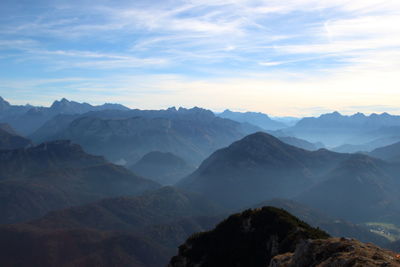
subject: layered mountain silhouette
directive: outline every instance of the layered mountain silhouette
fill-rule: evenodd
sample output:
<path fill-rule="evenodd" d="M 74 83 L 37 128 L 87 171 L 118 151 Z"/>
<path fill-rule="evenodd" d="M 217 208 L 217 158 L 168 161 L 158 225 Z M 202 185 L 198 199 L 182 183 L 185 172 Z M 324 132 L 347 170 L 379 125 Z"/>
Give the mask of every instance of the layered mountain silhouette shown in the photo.
<path fill-rule="evenodd" d="M 23 267 L 34 266 L 50 267 L 57 266 L 116 266 L 139 267 L 159 267 L 163 260 L 170 255 L 164 251 L 162 247 L 153 242 L 148 241 L 145 237 L 131 233 L 109 232 L 98 231 L 90 229 L 69 229 L 51 230 L 39 228 L 28 225 L 20 225 L 18 226 L 6 226 L 0 227 L 0 260 L 3 266 L 19 266 Z"/>
<path fill-rule="evenodd" d="M 29 266 L 36 265 L 45 266 L 86 264 L 100 266 L 116 265 L 129 266 L 164 266 L 176 252 L 176 247 L 194 232 L 211 229 L 221 217 L 214 217 L 221 211 L 218 207 L 197 195 L 186 193 L 171 187 L 166 187 L 137 197 L 125 197 L 105 199 L 95 203 L 52 212 L 40 219 L 23 224 L 17 224 L 0 227 L 0 247 L 5 249 L 0 250 L 0 262 L 5 263 L 19 262 L 19 266 Z M 21 250 L 35 246 L 29 253 L 20 254 Z"/>
<path fill-rule="evenodd" d="M 196 167 L 189 165 L 186 161 L 179 157 L 169 152 L 164 152 L 154 151 L 146 154 L 137 162 L 131 166 L 128 166 L 128 168 L 137 174 L 155 181 L 163 185 L 170 185 L 174 184 L 194 171 Z"/>
<path fill-rule="evenodd" d="M 290 136 L 278 136 L 278 139 L 287 144 L 300 148 L 312 151 L 317 150 L 325 147 L 324 146 L 322 143 L 312 143 L 302 139 Z"/>
<path fill-rule="evenodd" d="M 14 149 L 27 147 L 31 145 L 33 144 L 30 140 L 19 135 L 14 131 L 10 125 L 4 123 L 0 123 L 0 149 Z"/>
<path fill-rule="evenodd" d="M 265 133 L 260 132 L 248 136 L 234 143 L 228 147 L 217 151 L 204 161 L 195 172 L 182 180 L 178 185 L 186 190 L 200 193 L 205 195 L 210 199 L 225 206 L 234 208 L 254 204 L 270 198 L 279 197 L 292 197 L 315 184 L 320 179 L 321 175 L 333 168 L 341 161 L 348 157 L 348 155 L 331 152 L 327 150 L 307 151 L 284 143 L 278 139 Z"/>
<path fill-rule="evenodd" d="M 400 162 L 400 142 L 398 142 L 384 147 L 378 148 L 369 153 L 370 156 L 378 158 L 389 161 L 398 162 Z"/>
<path fill-rule="evenodd" d="M 343 153 L 371 152 L 372 151 L 378 148 L 380 148 L 386 146 L 391 145 L 400 141 L 400 136 L 396 135 L 392 135 L 394 136 L 389 136 L 376 139 L 372 141 L 362 144 L 344 144 L 340 146 L 332 148 L 332 151 Z"/>
<path fill-rule="evenodd" d="M 118 104 L 93 105 L 62 99 L 47 107 L 13 105 L 0 97 L 0 215 L 0 263 L 6 266 L 165 266 L 175 254 L 169 266 L 312 266 L 320 264 L 351 262 L 361 265 L 380 266 L 387 263 L 397 264 L 393 254 L 374 246 L 361 243 L 350 238 L 385 246 L 397 236 L 389 230 L 400 224 L 400 148 L 399 144 L 400 116 L 381 114 L 344 116 L 337 112 L 300 120 L 295 126 L 288 127 L 262 113 L 226 111 L 216 116 L 212 111 L 196 107 L 189 109 L 172 107 L 164 110 L 148 110 L 130 109 Z M 247 208 L 254 208 L 231 216 L 211 231 L 214 226 L 229 214 Z M 367 222 L 375 222 L 373 233 L 365 226 Z M 304 223 L 283 210 L 264 206 L 283 208 L 299 217 Z M 347 238 L 330 238 L 318 227 L 333 236 L 343 236 Z M 390 245 L 397 251 L 399 242 Z M 338 153 L 360 151 L 364 154 Z M 321 141 L 334 151 L 327 150 Z"/>
<path fill-rule="evenodd" d="M 321 142 L 330 146 L 339 146 L 345 144 L 350 144 L 357 145 L 369 142 L 380 138 L 398 135 L 398 130 L 396 134 L 393 128 L 394 126 L 397 130 L 400 125 L 400 116 L 394 116 L 387 113 L 366 115 L 359 113 L 349 116 L 342 115 L 337 112 L 326 114 L 324 114 L 317 118 L 311 117 L 302 119 L 294 126 L 285 130 L 288 135 L 293 135 L 299 138 L 305 139 L 312 142 Z"/>
<path fill-rule="evenodd" d="M 103 110 L 128 110 L 128 108 L 118 104 L 106 104 L 99 106 L 93 106 L 87 103 L 79 103 L 74 101 L 70 101 L 64 98 L 59 101 L 55 101 L 50 107 L 37 107 L 29 105 L 21 106 L 12 105 L 0 97 L 0 122 L 4 122 L 8 123 L 21 134 L 26 135 L 30 135 L 39 128 L 47 121 L 59 114 L 82 114 L 90 111 Z"/>
<path fill-rule="evenodd" d="M 271 119 L 267 114 L 256 112 L 234 112 L 227 109 L 224 112 L 217 114 L 220 117 L 229 119 L 240 122 L 244 122 L 252 124 L 257 126 L 265 130 L 275 130 L 285 128 L 287 128 L 287 125 L 281 122 Z"/>
<path fill-rule="evenodd" d="M 388 220 L 398 221 L 398 216 L 394 215 L 400 211 L 400 198 L 397 192 L 400 188 L 398 178 L 398 167 L 393 167 L 388 163 L 359 154 L 360 155 L 353 155 L 325 176 L 324 181 L 306 191 L 295 199 L 310 206 L 324 211 L 333 216 L 346 219 L 355 222 L 362 222 Z"/>
<path fill-rule="evenodd" d="M 151 189 L 155 189 L 159 187 L 157 183 L 137 176 L 122 167 L 108 163 L 104 158 L 87 154 L 79 146 L 67 141 L 55 141 L 28 148 L 11 150 L 0 150 L 0 206 L 1 216 L 0 223 L 10 223 L 23 221 L 41 216 L 49 211 L 90 202 L 106 197 L 138 194 Z"/>
<path fill-rule="evenodd" d="M 283 209 L 312 226 L 322 229 L 332 236 L 337 236 L 349 238 L 354 238 L 363 242 L 371 242 L 382 247 L 389 247 L 389 241 L 384 237 L 372 232 L 367 228 L 365 226 L 356 224 L 337 218 L 328 215 L 322 211 L 310 208 L 310 207 L 295 201 L 286 199 L 273 199 L 271 200 L 267 200 L 252 207 L 255 208 L 260 208 L 266 206 L 270 206 Z"/>
<path fill-rule="evenodd" d="M 98 106 L 93 106 L 87 103 L 79 103 L 74 101 L 70 101 L 65 98 L 62 98 L 62 99 L 58 101 L 54 101 L 50 108 L 50 109 L 53 113 L 60 114 L 81 114 L 92 111 L 101 110 L 128 110 L 130 109 L 120 104 L 114 104 L 106 103 L 102 105 Z"/>
<path fill-rule="evenodd" d="M 43 126 L 50 130 L 39 129 L 40 134 L 35 134 L 35 139 L 41 140 L 67 139 L 79 144 L 90 153 L 102 155 L 115 162 L 120 161 L 132 164 L 151 151 L 169 152 L 185 159 L 188 163 L 196 165 L 217 149 L 225 146 L 249 133 L 256 131 L 258 128 L 241 124 L 233 121 L 216 117 L 212 112 L 197 108 L 191 109 L 172 109 L 157 111 L 149 111 L 133 110 L 125 112 L 117 111 L 93 112 L 84 116 L 56 118 Z M 60 129 L 55 134 L 53 128 Z"/>

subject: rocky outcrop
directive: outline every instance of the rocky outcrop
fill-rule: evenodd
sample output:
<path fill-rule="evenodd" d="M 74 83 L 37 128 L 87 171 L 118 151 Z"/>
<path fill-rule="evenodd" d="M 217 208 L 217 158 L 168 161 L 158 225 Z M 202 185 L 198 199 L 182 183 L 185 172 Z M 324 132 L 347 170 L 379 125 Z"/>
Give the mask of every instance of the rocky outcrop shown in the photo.
<path fill-rule="evenodd" d="M 400 255 L 388 250 L 385 250 L 369 243 L 366 244 L 353 239 L 341 238 L 329 238 L 331 239 L 317 240 L 305 240 L 297 245 L 296 250 L 292 253 L 286 253 L 275 256 L 270 262 L 269 267 L 306 267 L 317 266 L 321 267 L 340 266 L 383 266 L 400 266 Z"/>
<path fill-rule="evenodd" d="M 370 243 L 363 243 L 354 239 L 346 238 L 331 238 L 321 230 L 309 226 L 284 210 L 271 207 L 264 207 L 260 209 L 247 210 L 241 213 L 232 215 L 227 219 L 219 224 L 213 231 L 195 234 L 179 247 L 179 254 L 172 258 L 168 267 L 212 267 L 216 266 L 255 267 L 360 267 L 388 266 L 395 267 L 400 266 L 400 254 L 384 249 Z"/>
<path fill-rule="evenodd" d="M 212 231 L 196 234 L 189 238 L 179 249 L 179 254 L 172 258 L 169 267 L 220 266 L 242 266 L 263 267 L 268 266 L 270 261 L 274 256 L 288 252 L 294 252 L 297 244 L 309 239 L 321 239 L 329 237 L 326 233 L 310 226 L 283 210 L 271 207 L 264 207 L 260 209 L 248 210 L 240 213 L 232 215 L 227 219 L 222 222 Z"/>

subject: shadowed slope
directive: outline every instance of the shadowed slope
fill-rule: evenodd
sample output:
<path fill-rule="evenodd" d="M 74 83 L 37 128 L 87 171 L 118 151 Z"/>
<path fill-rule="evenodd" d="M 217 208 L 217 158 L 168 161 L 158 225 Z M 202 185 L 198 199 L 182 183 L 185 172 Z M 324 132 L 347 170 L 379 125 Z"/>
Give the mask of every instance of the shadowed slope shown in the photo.
<path fill-rule="evenodd" d="M 243 206 L 255 204 L 269 198 L 280 197 L 291 197 L 301 192 L 315 183 L 321 175 L 333 168 L 339 162 L 349 156 L 345 154 L 340 154 L 324 150 L 320 150 L 312 152 L 291 146 L 270 135 L 261 132 L 247 136 L 226 148 L 217 151 L 204 161 L 195 172 L 181 181 L 178 185 L 187 190 L 202 193 L 214 201 L 228 207 L 237 208 Z"/>

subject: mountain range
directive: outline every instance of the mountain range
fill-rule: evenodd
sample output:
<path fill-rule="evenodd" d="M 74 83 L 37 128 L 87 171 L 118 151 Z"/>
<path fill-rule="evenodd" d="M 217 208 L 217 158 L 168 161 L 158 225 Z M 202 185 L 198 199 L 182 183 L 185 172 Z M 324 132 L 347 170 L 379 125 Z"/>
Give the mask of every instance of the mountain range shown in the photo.
<path fill-rule="evenodd" d="M 370 156 L 378 158 L 389 161 L 396 162 L 400 162 L 400 142 L 398 142 L 387 146 L 381 147 L 374 150 L 369 153 Z"/>
<path fill-rule="evenodd" d="M 186 161 L 179 157 L 169 152 L 164 152 L 154 151 L 148 153 L 142 157 L 139 161 L 132 165 L 126 167 L 135 173 L 144 177 L 146 177 L 159 183 L 163 185 L 170 185 L 174 184 L 180 180 L 194 171 L 196 167 L 189 165 Z"/>
<path fill-rule="evenodd" d="M 28 139 L 21 136 L 17 134 L 11 126 L 5 123 L 0 123 L 0 150 L 5 149 L 14 149 L 27 147 L 32 145 L 32 142 Z"/>
<path fill-rule="evenodd" d="M 55 141 L 41 144 L 37 146 L 12 150 L 0 150 L 0 206 L 1 216 L 0 223 L 11 223 L 24 221 L 42 216 L 49 211 L 95 201 L 107 197 L 126 195 L 134 195 L 160 187 L 157 183 L 135 175 L 122 167 L 107 162 L 104 158 L 87 154 L 79 146 L 67 141 Z"/>
<path fill-rule="evenodd" d="M 204 161 L 196 171 L 178 183 L 181 188 L 206 195 L 210 199 L 228 207 L 237 207 L 249 205 L 271 198 L 280 197 L 289 198 L 297 195 L 317 182 L 321 176 L 333 168 L 341 161 L 349 156 L 345 154 L 340 154 L 323 149 L 316 151 L 309 151 L 289 145 L 266 133 L 258 132 L 233 143 L 228 147 L 217 151 Z"/>
<path fill-rule="evenodd" d="M 376 139 L 373 140 L 362 144 L 344 144 L 337 147 L 336 147 L 331 148 L 331 150 L 336 152 L 343 153 L 367 153 L 379 148 L 394 144 L 400 141 L 400 136 L 398 135 L 389 135 L 389 136 Z"/>
<path fill-rule="evenodd" d="M 396 163 L 391 163 L 360 154 L 344 154 L 332 152 L 324 149 L 313 151 L 308 151 L 285 144 L 278 139 L 265 133 L 255 133 L 244 138 L 223 149 L 217 151 L 202 163 L 196 171 L 180 181 L 177 185 L 185 190 L 199 193 L 211 200 L 227 208 L 235 209 L 252 205 L 273 198 L 291 198 L 318 210 L 322 210 L 334 217 L 340 218 L 357 223 L 379 220 L 399 224 L 400 200 L 397 193 L 400 189 L 399 175 L 400 165 Z"/>
<path fill-rule="evenodd" d="M 334 113 L 324 114 L 318 117 L 310 117 L 301 119 L 295 126 L 285 129 L 284 132 L 288 135 L 293 136 L 313 142 L 321 142 L 329 146 L 334 147 L 340 146 L 346 144 L 358 145 L 373 141 L 382 138 L 388 138 L 394 136 L 398 136 L 398 130 L 400 126 L 400 116 L 391 115 L 387 113 L 366 115 L 359 113 L 349 116 L 342 115 L 338 112 L 332 112 Z"/>
<path fill-rule="evenodd" d="M 397 241 L 400 222 L 400 134 L 400 118 L 386 113 L 367 115 L 359 113 L 347 117 L 336 112 L 315 118 L 303 118 L 295 124 L 286 125 L 262 113 L 225 111 L 219 114 L 199 107 L 157 110 L 130 109 L 118 104 L 106 104 L 98 106 L 61 99 L 48 107 L 20 106 L 12 105 L 0 97 L 0 239 L 0 265 L 15 266 L 166 266 L 210 266 L 311 266 L 343 261 L 379 267 L 386 262 L 396 264 L 392 254 L 377 247 L 356 241 L 352 238 L 397 250 L 399 246 Z M 334 236 L 343 238 L 329 238 L 327 234 Z"/>
<path fill-rule="evenodd" d="M 194 232 L 210 229 L 221 219 L 218 215 L 220 209 L 201 197 L 193 194 L 186 193 L 171 187 L 166 187 L 135 197 L 124 197 L 105 199 L 95 203 L 52 212 L 39 219 L 22 224 L 0 226 L 0 255 L 0 263 L 19 263 L 19 266 L 50 266 L 61 265 L 70 266 L 74 265 L 85 266 L 164 266 L 176 252 L 176 247 Z M 29 253 L 18 253 L 28 247 L 34 247 Z"/>
<path fill-rule="evenodd" d="M 388 239 L 370 231 L 370 229 L 360 224 L 355 224 L 339 218 L 327 215 L 327 213 L 322 210 L 314 209 L 304 204 L 302 204 L 293 200 L 283 199 L 271 199 L 252 206 L 252 208 L 260 208 L 265 206 L 269 206 L 283 209 L 312 226 L 326 231 L 329 235 L 339 237 L 353 238 L 363 242 L 370 242 L 385 248 L 391 245 Z"/>
<path fill-rule="evenodd" d="M 121 162 L 131 166 L 146 154 L 153 151 L 170 152 L 184 159 L 190 164 L 196 166 L 205 158 L 217 149 L 226 146 L 250 133 L 257 131 L 257 127 L 216 117 L 212 112 L 198 108 L 188 109 L 178 109 L 172 108 L 167 110 L 153 111 L 132 110 L 128 111 L 109 111 L 93 112 L 72 116 L 66 115 L 57 117 L 49 121 L 32 136 L 34 141 L 67 139 L 79 144 L 90 153 L 104 156 L 114 162 Z"/>
<path fill-rule="evenodd" d="M 50 107 L 38 107 L 29 105 L 21 106 L 11 104 L 0 97 L 0 122 L 4 122 L 8 123 L 19 133 L 23 135 L 30 135 L 47 121 L 55 116 L 59 114 L 80 114 L 97 110 L 106 110 L 110 109 L 115 110 L 128 110 L 128 108 L 118 104 L 106 104 L 99 106 L 93 106 L 87 103 L 80 103 L 73 101 L 69 101 L 64 98 L 59 101 L 54 101 Z"/>
<path fill-rule="evenodd" d="M 324 211 L 334 216 L 347 219 L 353 222 L 388 221 L 399 223 L 399 216 L 396 215 L 400 210 L 400 198 L 397 193 L 400 188 L 399 177 L 399 166 L 395 165 L 363 155 L 352 155 L 350 158 L 339 164 L 336 168 L 325 175 L 322 182 L 316 185 L 310 189 L 297 196 L 297 200 L 310 206 Z"/>
<path fill-rule="evenodd" d="M 227 109 L 221 113 L 217 113 L 217 117 L 218 116 L 222 118 L 225 118 L 240 122 L 245 122 L 260 127 L 261 129 L 268 130 L 276 130 L 289 127 L 285 124 L 281 122 L 271 119 L 267 114 L 256 112 L 234 112 Z"/>

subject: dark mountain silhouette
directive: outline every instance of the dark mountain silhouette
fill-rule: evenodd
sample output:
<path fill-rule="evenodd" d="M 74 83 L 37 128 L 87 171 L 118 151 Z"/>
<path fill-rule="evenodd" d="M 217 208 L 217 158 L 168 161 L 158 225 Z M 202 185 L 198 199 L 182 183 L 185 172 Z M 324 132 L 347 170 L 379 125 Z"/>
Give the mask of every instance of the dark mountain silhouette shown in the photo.
<path fill-rule="evenodd" d="M 290 252 L 294 252 L 297 245 L 307 239 L 312 239 L 327 238 L 328 234 L 318 229 L 313 228 L 285 211 L 284 210 L 271 207 L 264 207 L 260 209 L 248 210 L 231 216 L 219 224 L 211 231 L 192 235 L 184 244 L 180 246 L 178 255 L 172 258 L 169 266 L 252 266 L 267 266 L 272 258 L 279 254 Z"/>
<path fill-rule="evenodd" d="M 229 120 L 215 117 L 212 112 L 198 108 L 188 109 L 171 109 L 160 111 L 142 111 L 134 110 L 126 112 L 110 111 L 91 113 L 69 122 L 70 116 L 61 121 L 69 124 L 65 127 L 56 126 L 60 131 L 47 139 L 69 139 L 83 146 L 84 149 L 91 153 L 105 156 L 115 162 L 122 160 L 131 164 L 137 161 L 146 154 L 152 151 L 170 152 L 184 159 L 191 164 L 198 164 L 215 150 L 241 138 L 247 134 L 253 132 L 254 128 Z M 125 117 L 132 114 L 144 115 L 140 117 Z"/>
<path fill-rule="evenodd" d="M 129 231 L 142 230 L 147 228 L 151 225 L 158 225 L 171 223 L 186 217 L 211 216 L 219 215 L 223 210 L 209 201 L 199 195 L 182 191 L 172 187 L 164 187 L 159 189 L 139 196 L 111 198 L 104 199 L 94 203 L 62 210 L 50 212 L 45 216 L 31 223 L 31 224 L 45 228 L 87 228 L 110 231 L 117 229 L 121 231 Z"/>
<path fill-rule="evenodd" d="M 378 148 L 369 153 L 370 156 L 378 158 L 389 161 L 400 162 L 400 142 L 398 142 L 384 147 Z"/>
<path fill-rule="evenodd" d="M 305 192 L 295 199 L 310 206 L 324 211 L 333 216 L 356 222 L 379 221 L 391 214 L 397 214 L 400 210 L 400 199 L 398 193 L 399 188 L 398 178 L 398 174 L 389 163 L 371 158 L 360 154 L 356 154 L 342 163 L 334 170 L 327 174 L 324 181 Z"/>
<path fill-rule="evenodd" d="M 285 128 L 287 128 L 287 125 L 281 122 L 276 121 L 272 119 L 267 115 L 263 113 L 255 112 L 234 112 L 227 109 L 223 112 L 216 115 L 222 118 L 225 118 L 240 122 L 246 122 L 252 124 L 261 128 L 265 130 L 275 130 Z"/>
<path fill-rule="evenodd" d="M 138 177 L 122 167 L 108 163 L 104 158 L 90 155 L 85 153 L 80 146 L 75 145 L 68 141 L 53 141 L 55 142 L 44 143 L 38 146 L 24 149 L 8 150 L 0 151 L 0 208 L 1 216 L 0 223 L 10 223 L 22 221 L 38 217 L 49 211 L 90 202 L 106 197 L 138 194 L 148 190 L 158 188 L 158 184 L 149 180 Z"/>
<path fill-rule="evenodd" d="M 59 101 L 55 101 L 50 107 L 37 107 L 28 105 L 24 106 L 15 106 L 8 103 L 4 99 L 0 98 L 0 122 L 7 122 L 20 133 L 24 135 L 29 135 L 38 129 L 47 121 L 59 114 L 82 114 L 91 111 L 106 110 L 110 109 L 117 110 L 130 110 L 127 108 L 118 104 L 106 104 L 99 106 L 95 106 L 85 103 L 79 103 L 74 101 L 70 101 L 64 98 Z"/>
<path fill-rule="evenodd" d="M 0 250 L 0 263 L 18 262 L 20 266 L 32 266 L 32 263 L 40 263 L 44 266 L 52 266 L 56 265 L 67 266 L 78 264 L 92 264 L 96 266 L 120 266 L 164 266 L 176 252 L 176 247 L 194 232 L 207 230 L 214 226 L 221 217 L 200 217 L 217 215 L 220 209 L 199 196 L 186 193 L 171 187 L 165 187 L 154 192 L 150 192 L 141 196 L 105 199 L 95 203 L 52 212 L 38 220 L 23 224 L 17 224 L 0 227 L 0 247 L 5 249 Z"/>
<path fill-rule="evenodd" d="M 298 194 L 318 181 L 320 175 L 335 167 L 337 163 L 348 157 L 348 155 L 335 153 L 324 149 L 312 152 L 291 146 L 266 133 L 257 133 L 248 136 L 226 148 L 217 151 L 204 161 L 194 173 L 179 182 L 179 186 L 187 190 L 203 194 L 212 200 L 225 206 L 235 208 L 255 204 L 269 198 L 280 197 L 291 197 Z"/>
<path fill-rule="evenodd" d="M 390 244 L 386 238 L 372 232 L 362 225 L 357 225 L 341 219 L 331 217 L 323 212 L 311 208 L 296 201 L 285 199 L 273 199 L 271 200 L 265 201 L 252 207 L 255 208 L 259 208 L 265 206 L 270 206 L 280 208 L 285 210 L 314 227 L 317 227 L 325 231 L 332 236 L 337 236 L 350 238 L 354 238 L 363 242 L 370 242 L 382 247 L 386 247 Z"/>
<path fill-rule="evenodd" d="M 181 158 L 169 152 L 165 152 L 153 151 L 143 156 L 138 162 L 131 166 L 127 167 L 135 173 L 142 176 L 155 181 L 163 185 L 170 185 L 174 184 L 182 178 L 187 176 L 196 169 Z"/>
<path fill-rule="evenodd" d="M 391 115 L 387 113 L 377 114 L 372 114 L 369 116 L 359 113 L 349 116 L 344 116 L 337 112 L 326 114 L 324 114 L 317 118 L 311 117 L 300 120 L 295 126 L 284 131 L 289 135 L 292 135 L 313 142 L 322 142 L 330 146 L 339 146 L 343 144 L 361 144 L 369 142 L 379 138 L 386 137 L 390 134 L 390 127 L 400 127 L 400 116 Z"/>
<path fill-rule="evenodd" d="M 28 139 L 21 136 L 16 133 L 9 124 L 0 123 L 0 150 L 3 149 L 14 149 L 27 147 L 33 144 L 32 143 L 29 139 Z"/>
<path fill-rule="evenodd" d="M 28 225 L 21 225 L 17 226 L 6 226 L 0 227 L 0 260 L 3 266 L 19 266 L 23 267 L 34 266 L 48 267 L 57 266 L 99 266 L 156 267 L 161 266 L 162 260 L 169 256 L 160 246 L 153 242 L 148 241 L 145 237 L 131 233 L 105 232 L 88 229 L 69 229 L 53 230 L 43 229 Z"/>

